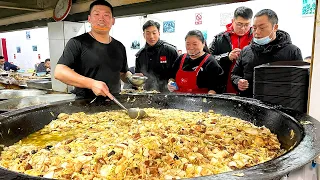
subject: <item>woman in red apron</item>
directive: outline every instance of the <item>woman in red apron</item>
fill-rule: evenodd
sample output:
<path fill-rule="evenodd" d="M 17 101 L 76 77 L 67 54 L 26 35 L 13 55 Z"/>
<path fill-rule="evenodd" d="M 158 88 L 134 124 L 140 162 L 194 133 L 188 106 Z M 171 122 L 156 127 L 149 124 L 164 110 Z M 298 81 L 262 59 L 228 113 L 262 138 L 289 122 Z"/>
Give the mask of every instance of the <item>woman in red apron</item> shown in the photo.
<path fill-rule="evenodd" d="M 182 93 L 203 94 L 212 94 L 221 93 L 222 88 L 221 79 L 221 75 L 223 74 L 223 70 L 213 57 L 210 54 L 208 49 L 203 35 L 201 31 L 197 30 L 192 30 L 194 31 L 189 31 L 185 39 L 187 53 L 182 55 L 178 57 L 173 66 L 173 73 L 171 76 L 175 79 L 176 85 L 175 87 L 171 82 L 168 83 L 168 87 L 169 91 L 173 92 L 173 91 Z"/>

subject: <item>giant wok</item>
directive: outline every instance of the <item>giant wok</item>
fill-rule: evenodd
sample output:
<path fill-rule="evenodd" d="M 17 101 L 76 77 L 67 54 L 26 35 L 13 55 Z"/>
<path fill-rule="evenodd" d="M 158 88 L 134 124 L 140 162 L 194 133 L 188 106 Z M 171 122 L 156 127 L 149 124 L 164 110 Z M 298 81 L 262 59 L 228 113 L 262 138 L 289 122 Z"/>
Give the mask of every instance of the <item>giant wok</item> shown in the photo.
<path fill-rule="evenodd" d="M 214 110 L 214 112 L 240 118 L 250 122 L 258 126 L 265 126 L 278 136 L 279 141 L 284 149 L 288 150 L 288 152 L 279 157 L 261 164 L 248 168 L 240 170 L 209 176 L 198 177 L 194 179 L 209 179 L 211 180 L 226 179 L 230 180 L 235 179 L 278 179 L 288 173 L 304 166 L 320 154 L 320 144 L 318 140 L 320 124 L 317 120 L 305 114 L 287 109 L 278 106 L 266 105 L 257 100 L 224 95 L 217 95 L 213 96 L 203 95 L 172 95 L 159 94 L 155 95 L 120 95 L 115 97 L 127 107 L 135 107 L 144 108 L 151 107 L 158 108 L 183 109 L 187 111 L 203 111 Z M 77 112 L 94 113 L 104 111 L 120 109 L 114 102 L 102 99 L 98 99 L 94 102 L 90 104 L 91 99 L 79 99 L 77 100 L 68 100 L 44 105 L 40 105 L 0 114 L 0 144 L 7 146 L 12 145 L 30 134 L 39 130 L 56 118 L 59 113 L 72 113 Z M 45 179 L 40 177 L 34 177 L 0 168 L 0 179 Z M 235 176 L 235 174 L 243 174 L 243 176 Z M 294 132 L 294 138 L 290 133 Z"/>

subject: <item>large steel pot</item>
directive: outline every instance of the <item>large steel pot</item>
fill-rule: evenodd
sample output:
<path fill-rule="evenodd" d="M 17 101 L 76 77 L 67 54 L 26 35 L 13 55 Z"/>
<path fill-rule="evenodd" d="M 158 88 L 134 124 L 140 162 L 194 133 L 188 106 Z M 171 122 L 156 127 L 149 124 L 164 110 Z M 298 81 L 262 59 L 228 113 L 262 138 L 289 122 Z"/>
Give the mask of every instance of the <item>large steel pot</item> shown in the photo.
<path fill-rule="evenodd" d="M 47 104 L 53 102 L 66 100 L 71 99 L 75 99 L 75 95 L 73 94 L 46 94 L 44 95 L 40 95 L 33 97 L 33 96 L 21 98 L 17 98 L 0 101 L 0 112 L 4 112 L 11 111 L 37 105 L 42 105 Z"/>
<path fill-rule="evenodd" d="M 0 90 L 0 99 L 4 100 L 5 99 L 22 98 L 24 97 L 35 96 L 46 94 L 48 92 L 44 91 L 35 89 L 23 89 L 19 90 L 7 89 L 3 89 L 5 90 Z"/>
<path fill-rule="evenodd" d="M 273 160 L 246 169 L 209 176 L 199 177 L 196 179 L 208 179 L 216 180 L 224 179 L 228 180 L 239 179 L 250 179 L 254 180 L 269 179 L 277 179 L 288 173 L 305 165 L 317 156 L 320 152 L 320 144 L 318 140 L 320 124 L 317 120 L 305 114 L 291 111 L 287 111 L 278 107 L 270 106 L 261 103 L 260 101 L 232 96 L 218 95 L 214 96 L 170 95 L 159 95 L 122 95 L 116 98 L 120 101 L 127 107 L 140 107 L 171 108 L 184 109 L 188 111 L 199 111 L 200 109 L 204 111 L 213 110 L 217 113 L 238 117 L 251 122 L 259 126 L 265 126 L 278 136 L 283 148 L 288 149 L 292 148 L 289 152 Z M 94 103 L 90 104 L 91 99 L 86 100 L 74 100 L 52 103 L 50 105 L 36 106 L 13 111 L 0 115 L 0 134 L 1 132 L 0 144 L 10 145 L 16 142 L 30 134 L 42 128 L 56 118 L 57 115 L 62 112 L 69 113 L 78 112 L 82 111 L 88 113 L 98 112 L 120 108 L 112 101 L 96 100 Z M 41 179 L 43 178 L 27 176 L 0 168 L 0 179 Z M 244 173 L 243 177 L 234 176 L 235 173 Z M 290 137 L 290 130 L 294 130 L 295 137 Z"/>

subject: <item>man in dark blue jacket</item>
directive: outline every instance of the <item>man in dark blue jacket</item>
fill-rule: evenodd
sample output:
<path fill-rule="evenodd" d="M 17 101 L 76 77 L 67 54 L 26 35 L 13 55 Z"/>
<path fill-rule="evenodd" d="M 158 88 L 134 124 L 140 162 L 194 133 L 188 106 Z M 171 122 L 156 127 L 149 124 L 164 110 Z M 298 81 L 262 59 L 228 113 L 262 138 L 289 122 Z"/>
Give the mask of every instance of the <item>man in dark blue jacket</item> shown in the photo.
<path fill-rule="evenodd" d="M 5 60 L 3 56 L 0 56 L 0 69 L 6 71 L 12 70 L 16 71 L 20 69 L 19 67 L 10 63 L 6 61 Z"/>

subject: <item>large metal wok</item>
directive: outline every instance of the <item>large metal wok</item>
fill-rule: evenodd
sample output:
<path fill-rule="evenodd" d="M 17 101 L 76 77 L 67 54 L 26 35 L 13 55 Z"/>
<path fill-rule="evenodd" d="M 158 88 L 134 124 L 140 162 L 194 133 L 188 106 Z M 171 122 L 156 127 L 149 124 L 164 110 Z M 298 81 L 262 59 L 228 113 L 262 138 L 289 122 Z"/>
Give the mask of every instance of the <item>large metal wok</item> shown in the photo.
<path fill-rule="evenodd" d="M 207 111 L 211 109 L 218 113 L 238 117 L 251 122 L 259 126 L 265 126 L 278 136 L 283 148 L 288 149 L 293 148 L 282 156 L 275 159 L 253 167 L 241 170 L 229 172 L 211 176 L 199 177 L 196 179 L 208 179 L 216 180 L 224 179 L 228 180 L 237 179 L 250 179 L 254 180 L 269 179 L 278 179 L 288 173 L 305 165 L 317 156 L 320 152 L 320 142 L 318 142 L 320 123 L 308 115 L 262 104 L 256 100 L 237 97 L 220 95 L 214 96 L 168 95 L 159 95 L 122 95 L 116 98 L 127 107 L 140 107 L 171 108 L 184 109 L 188 111 Z M 55 103 L 45 106 L 36 106 L 13 111 L 0 115 L 0 143 L 7 146 L 12 144 L 32 133 L 42 128 L 51 121 L 55 119 L 58 114 L 62 112 L 66 113 L 79 112 L 93 113 L 120 108 L 113 101 L 98 100 L 90 104 L 91 99 L 87 100 L 73 100 Z M 32 177 L 10 171 L 0 168 L 0 179 L 42 179 L 39 177 Z M 235 176 L 235 173 L 244 173 L 242 177 Z M 294 137 L 290 136 L 291 129 L 295 133 Z"/>

